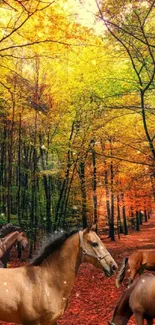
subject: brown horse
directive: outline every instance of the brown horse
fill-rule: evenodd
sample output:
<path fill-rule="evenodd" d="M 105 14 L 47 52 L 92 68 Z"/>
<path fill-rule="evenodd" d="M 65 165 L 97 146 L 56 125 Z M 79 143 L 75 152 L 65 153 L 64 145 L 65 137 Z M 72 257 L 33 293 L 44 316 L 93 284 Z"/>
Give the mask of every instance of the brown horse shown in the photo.
<path fill-rule="evenodd" d="M 77 273 L 81 263 L 86 262 L 90 263 L 103 271 L 108 277 L 115 273 L 117 269 L 117 265 L 92 227 L 79 232 L 69 234 L 65 232 L 55 238 L 55 236 L 51 235 L 36 258 L 28 265 L 13 269 L 0 269 L 0 320 L 8 322 L 21 323 L 25 325 L 48 325 L 56 324 L 57 319 L 62 316 L 67 306 L 69 296 L 74 284 Z"/>
<path fill-rule="evenodd" d="M 131 316 L 134 315 L 137 325 L 144 325 L 144 319 L 148 320 L 147 321 L 147 325 L 153 325 L 153 320 L 155 317 L 155 309 L 154 305 L 155 301 L 155 277 L 151 274 L 145 274 L 135 280 L 128 289 L 127 288 L 120 298 L 115 308 L 111 322 L 108 323 L 111 325 L 126 325 Z"/>
<path fill-rule="evenodd" d="M 155 250 L 141 250 L 133 252 L 129 258 L 127 257 L 126 257 L 123 259 L 121 267 L 116 280 L 116 286 L 119 288 L 121 284 L 122 283 L 126 273 L 127 265 L 128 263 L 130 275 L 129 281 L 129 285 L 131 284 L 137 273 L 140 275 L 143 273 L 144 269 L 152 271 L 155 271 Z"/>
<path fill-rule="evenodd" d="M 26 247 L 28 243 L 28 241 L 27 237 L 25 233 L 20 227 L 14 226 L 11 224 L 9 224 L 1 228 L 0 235 L 5 237 L 1 238 L 0 239 L 0 259 L 3 265 L 5 265 L 9 256 L 9 254 L 10 250 L 15 243 L 16 241 L 21 244 L 22 247 Z"/>

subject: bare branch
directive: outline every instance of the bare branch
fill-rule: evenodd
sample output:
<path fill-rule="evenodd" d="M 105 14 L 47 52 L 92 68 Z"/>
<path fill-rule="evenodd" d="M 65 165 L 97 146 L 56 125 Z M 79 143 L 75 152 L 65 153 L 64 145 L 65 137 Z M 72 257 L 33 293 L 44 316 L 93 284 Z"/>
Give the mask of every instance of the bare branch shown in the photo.
<path fill-rule="evenodd" d="M 6 89 L 7 89 L 11 96 L 12 98 L 13 93 L 11 92 L 11 88 L 7 86 L 1 81 L 0 80 L 0 84 Z"/>
<path fill-rule="evenodd" d="M 3 4 L 5 4 L 11 8 L 12 9 L 16 11 L 18 10 L 12 6 L 4 0 L 3 0 Z"/>
<path fill-rule="evenodd" d="M 17 45 L 8 46 L 8 47 L 1 49 L 0 48 L 0 52 L 6 51 L 10 49 L 20 48 L 25 47 L 32 46 L 37 44 L 48 43 L 56 43 L 61 45 L 70 46 L 78 47 L 79 46 L 90 46 L 95 47 L 95 45 L 84 44 L 80 43 L 82 44 L 76 44 L 68 43 L 57 40 L 46 39 L 44 40 L 31 42 L 29 43 Z"/>
<path fill-rule="evenodd" d="M 110 25 L 116 28 L 116 29 L 121 31 L 131 36 L 135 39 L 141 42 L 146 45 L 148 45 L 149 43 L 149 46 L 155 48 L 155 45 L 151 44 L 148 41 L 148 44 L 140 37 L 138 37 L 138 36 L 134 34 L 130 31 L 118 25 L 111 21 L 108 21 L 110 20 L 104 18 L 102 11 L 99 5 L 98 0 L 95 0 L 99 13 L 100 16 L 97 16 L 102 20 L 103 20 L 107 28 L 108 25 Z M 150 9 L 150 11 L 148 11 L 147 16 L 144 18 L 148 18 L 147 17 L 150 13 L 152 9 L 155 2 L 154 0 L 153 3 Z"/>
<path fill-rule="evenodd" d="M 145 17 L 144 16 L 144 20 L 142 26 L 143 28 L 149 15 L 150 14 L 155 3 L 155 0 L 154 0 L 151 5 Z"/>
<path fill-rule="evenodd" d="M 0 39 L 0 43 L 7 39 L 12 35 L 18 31 L 28 20 L 34 13 L 30 13 L 32 14 L 29 14 L 21 24 L 17 27 L 13 29 L 10 33 L 5 36 L 4 36 Z"/>
<path fill-rule="evenodd" d="M 55 0 L 52 1 L 52 2 L 45 5 L 44 7 L 40 8 L 39 7 L 39 3 L 40 3 L 39 1 L 35 9 L 31 12 L 28 11 L 22 3 L 23 10 L 19 15 L 16 20 L 14 25 L 15 28 L 13 29 L 12 30 L 10 33 L 5 36 L 4 36 L 0 39 L 0 43 L 7 39 L 19 30 L 33 15 L 39 11 L 42 11 L 46 9 L 52 5 L 55 1 Z M 16 28 L 15 25 L 16 26 L 17 23 L 22 16 L 25 11 L 27 16 Z M 16 2 L 21 6 L 21 2 L 17 1 Z"/>
<path fill-rule="evenodd" d="M 132 161 L 134 160 L 127 159 L 120 157 L 115 156 L 113 155 L 109 155 L 103 154 L 96 152 L 96 155 L 106 157 L 104 158 L 111 159 L 111 158 L 114 159 L 121 161 L 128 162 L 134 164 L 148 166 L 152 168 L 154 168 L 155 166 L 154 164 L 150 164 L 146 162 L 136 161 Z"/>

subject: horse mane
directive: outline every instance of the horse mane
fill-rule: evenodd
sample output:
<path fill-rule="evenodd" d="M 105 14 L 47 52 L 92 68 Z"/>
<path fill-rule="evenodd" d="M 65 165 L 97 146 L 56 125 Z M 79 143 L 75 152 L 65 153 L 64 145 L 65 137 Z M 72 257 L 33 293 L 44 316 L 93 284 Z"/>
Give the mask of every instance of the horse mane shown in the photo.
<path fill-rule="evenodd" d="M 0 230 L 0 238 L 3 237 L 4 237 L 12 232 L 19 231 L 19 232 L 22 231 L 21 227 L 13 225 L 14 224 L 9 223 L 6 225 L 2 226 L 2 228 Z"/>
<path fill-rule="evenodd" d="M 115 316 L 119 306 L 120 306 L 120 304 L 122 301 L 126 293 L 126 289 L 121 295 L 118 300 L 115 307 L 112 317 L 112 323 L 113 321 L 113 320 Z"/>
<path fill-rule="evenodd" d="M 75 229 L 68 233 L 67 231 L 61 233 L 55 234 L 51 234 L 44 239 L 43 244 L 40 249 L 38 253 L 32 260 L 29 264 L 30 265 L 37 266 L 41 265 L 41 264 L 48 256 L 52 254 L 60 248 L 68 238 L 75 234 L 79 231 L 79 229 Z"/>
<path fill-rule="evenodd" d="M 137 279 L 135 279 L 133 283 L 132 283 L 130 287 L 125 289 L 119 298 L 115 307 L 112 317 L 112 323 L 113 321 L 113 320 L 116 314 L 118 309 L 120 306 L 120 304 L 124 304 L 124 305 L 128 303 L 129 306 L 129 299 L 130 295 L 134 288 L 137 281 Z"/>

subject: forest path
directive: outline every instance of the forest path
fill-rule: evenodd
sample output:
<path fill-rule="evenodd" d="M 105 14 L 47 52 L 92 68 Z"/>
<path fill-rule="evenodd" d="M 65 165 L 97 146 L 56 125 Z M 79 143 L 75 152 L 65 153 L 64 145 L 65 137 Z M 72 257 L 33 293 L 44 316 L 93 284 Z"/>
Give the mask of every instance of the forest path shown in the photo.
<path fill-rule="evenodd" d="M 58 325 L 107 325 L 107 321 L 110 321 L 115 306 L 118 298 L 124 289 L 123 284 L 119 290 L 115 286 L 115 280 L 116 276 L 112 276 L 111 278 L 106 278 L 102 272 L 89 264 L 83 264 L 80 268 L 71 296 L 69 306 L 64 315 L 58 322 Z M 123 257 L 131 255 L 131 253 L 137 249 L 155 249 L 155 212 L 148 221 L 147 223 L 142 223 L 140 232 L 132 231 L 127 236 L 121 235 L 121 240 L 116 236 L 116 242 L 111 242 L 107 237 L 102 235 L 101 238 L 112 255 L 120 267 Z M 136 324 L 134 318 L 132 317 L 128 324 Z"/>

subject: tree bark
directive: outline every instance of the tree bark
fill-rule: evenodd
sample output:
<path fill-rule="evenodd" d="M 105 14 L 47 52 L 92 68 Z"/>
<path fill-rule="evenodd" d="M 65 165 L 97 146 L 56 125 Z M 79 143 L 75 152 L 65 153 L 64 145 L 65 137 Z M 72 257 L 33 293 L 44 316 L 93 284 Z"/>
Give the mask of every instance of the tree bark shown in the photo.
<path fill-rule="evenodd" d="M 82 204 L 82 218 L 83 228 L 86 228 L 87 226 L 87 199 L 86 190 L 85 173 L 85 163 L 86 162 L 82 161 L 80 163 L 80 170 L 79 174 L 81 182 L 81 188 Z"/>
<path fill-rule="evenodd" d="M 139 211 L 136 211 L 136 231 L 140 231 L 140 224 Z"/>
<path fill-rule="evenodd" d="M 113 242 L 115 239 L 114 223 L 114 173 L 113 166 L 113 162 L 111 159 L 110 170 L 110 175 L 111 191 L 111 209 L 110 224 L 110 237 Z M 112 156 L 112 153 L 111 154 Z"/>
<path fill-rule="evenodd" d="M 122 202 L 123 204 L 122 209 L 123 223 L 124 231 L 124 235 L 128 235 L 128 229 L 126 216 L 126 212 L 124 198 L 124 193 L 122 193 Z"/>
<path fill-rule="evenodd" d="M 96 225 L 98 220 L 97 213 L 97 182 L 96 167 L 96 153 L 94 147 L 92 150 L 92 156 L 93 172 L 93 198 L 94 214 L 94 222 Z"/>

